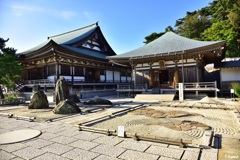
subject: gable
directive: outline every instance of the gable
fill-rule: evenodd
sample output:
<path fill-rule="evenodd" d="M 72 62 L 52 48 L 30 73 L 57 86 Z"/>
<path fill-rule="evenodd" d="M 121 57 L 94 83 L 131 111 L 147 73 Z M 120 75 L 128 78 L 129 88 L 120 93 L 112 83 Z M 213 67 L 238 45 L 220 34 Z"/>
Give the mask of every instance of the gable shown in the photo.
<path fill-rule="evenodd" d="M 87 38 L 86 40 L 82 41 L 76 43 L 71 45 L 72 47 L 81 48 L 91 49 L 92 50 L 102 52 L 106 52 L 108 51 L 106 46 L 99 37 L 97 33 L 96 33 L 92 36 Z"/>

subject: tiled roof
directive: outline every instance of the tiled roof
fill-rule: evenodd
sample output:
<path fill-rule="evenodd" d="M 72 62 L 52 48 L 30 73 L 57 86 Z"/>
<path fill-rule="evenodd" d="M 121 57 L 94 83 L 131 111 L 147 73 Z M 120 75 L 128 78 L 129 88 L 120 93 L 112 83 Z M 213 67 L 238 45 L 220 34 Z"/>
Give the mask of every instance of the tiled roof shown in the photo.
<path fill-rule="evenodd" d="M 39 45 L 36 46 L 24 52 L 20 53 L 21 54 L 27 54 L 31 52 L 35 51 L 43 47 L 48 44 L 51 40 L 60 45 L 64 45 L 71 44 L 83 39 L 88 36 L 95 31 L 99 24 L 95 23 L 94 24 L 81 28 L 75 30 L 60 34 L 49 37 L 47 38 L 49 39 Z"/>
<path fill-rule="evenodd" d="M 170 53 L 174 53 L 185 52 L 191 51 L 195 49 L 199 49 L 213 45 L 218 44 L 222 44 L 222 45 L 226 42 L 224 41 L 203 41 L 193 40 L 176 34 L 170 31 L 169 31 L 162 36 L 155 40 L 141 47 L 136 49 L 119 55 L 113 56 L 108 57 L 108 59 L 129 59 L 139 57 L 158 55 Z"/>

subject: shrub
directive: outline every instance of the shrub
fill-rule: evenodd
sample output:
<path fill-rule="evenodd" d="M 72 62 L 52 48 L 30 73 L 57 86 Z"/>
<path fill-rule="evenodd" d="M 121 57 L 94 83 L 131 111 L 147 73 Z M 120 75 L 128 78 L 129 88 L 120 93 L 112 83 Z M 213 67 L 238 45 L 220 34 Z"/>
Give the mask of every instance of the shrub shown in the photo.
<path fill-rule="evenodd" d="M 232 83 L 231 85 L 234 90 L 235 94 L 239 97 L 240 97 L 240 83 Z"/>

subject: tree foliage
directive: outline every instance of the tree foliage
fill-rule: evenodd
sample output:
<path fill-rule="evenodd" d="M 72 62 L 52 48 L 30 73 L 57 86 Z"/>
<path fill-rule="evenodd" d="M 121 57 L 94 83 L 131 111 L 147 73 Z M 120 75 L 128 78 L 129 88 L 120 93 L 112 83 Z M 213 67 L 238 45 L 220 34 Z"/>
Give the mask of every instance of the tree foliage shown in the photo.
<path fill-rule="evenodd" d="M 196 11 L 191 12 L 187 12 L 185 17 L 177 19 L 174 27 L 176 27 L 174 31 L 178 34 L 192 39 L 210 41 L 222 40 L 226 40 L 227 44 L 226 57 L 240 57 L 240 44 L 237 42 L 240 41 L 240 0 L 213 0 L 209 5 L 200 9 Z M 166 32 L 162 32 L 158 33 L 155 32 L 150 35 L 145 37 L 146 41 L 143 43 L 148 43 L 159 37 Z"/>
<path fill-rule="evenodd" d="M 16 86 L 16 81 L 20 78 L 22 71 L 22 66 L 20 62 L 19 63 L 18 58 L 16 55 L 16 51 L 15 49 L 10 47 L 6 47 L 6 41 L 7 43 L 9 39 L 5 40 L 2 38 L 0 38 L 0 84 L 1 84 L 7 88 L 10 89 L 14 89 Z"/>
<path fill-rule="evenodd" d="M 143 42 L 147 44 L 160 37 L 168 31 L 173 31 L 173 28 L 170 26 L 168 26 L 165 30 L 165 32 L 162 32 L 158 33 L 154 32 L 151 34 L 145 37 L 145 40 L 147 41 Z"/>

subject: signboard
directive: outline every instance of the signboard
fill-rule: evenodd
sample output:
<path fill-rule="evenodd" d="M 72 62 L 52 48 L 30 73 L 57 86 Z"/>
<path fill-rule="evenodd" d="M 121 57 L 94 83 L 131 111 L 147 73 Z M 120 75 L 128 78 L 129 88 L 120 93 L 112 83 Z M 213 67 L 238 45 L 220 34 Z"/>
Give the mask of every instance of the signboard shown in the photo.
<path fill-rule="evenodd" d="M 165 65 L 165 61 L 163 60 L 159 60 L 159 70 L 163 70 L 166 69 Z"/>
<path fill-rule="evenodd" d="M 118 126 L 118 137 L 125 137 L 124 131 L 125 133 L 124 129 L 124 126 Z"/>
<path fill-rule="evenodd" d="M 233 94 L 234 93 L 234 89 L 232 89 L 229 91 Z"/>
<path fill-rule="evenodd" d="M 183 101 L 184 99 L 183 85 L 183 83 L 179 83 L 179 101 Z"/>

